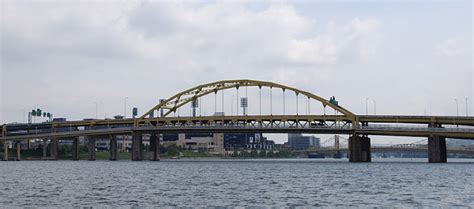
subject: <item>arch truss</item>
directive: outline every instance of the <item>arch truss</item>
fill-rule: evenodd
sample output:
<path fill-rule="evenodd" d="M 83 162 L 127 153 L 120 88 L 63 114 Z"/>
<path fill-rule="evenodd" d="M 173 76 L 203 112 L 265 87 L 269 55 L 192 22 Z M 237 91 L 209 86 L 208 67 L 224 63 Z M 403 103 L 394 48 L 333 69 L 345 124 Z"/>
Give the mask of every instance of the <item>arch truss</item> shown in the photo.
<path fill-rule="evenodd" d="M 302 95 L 306 97 L 320 102 L 325 107 L 329 107 L 340 113 L 348 119 L 354 121 L 356 118 L 355 114 L 333 102 L 325 99 L 312 93 L 288 86 L 272 82 L 253 80 L 224 80 L 205 84 L 180 92 L 169 98 L 159 101 L 161 102 L 142 115 L 138 120 L 142 120 L 153 117 L 156 111 L 157 118 L 163 118 L 174 112 L 179 108 L 186 104 L 191 103 L 206 95 L 229 89 L 244 87 L 257 87 L 261 88 L 264 87 L 281 89 L 283 91 L 291 91 L 297 95 Z"/>

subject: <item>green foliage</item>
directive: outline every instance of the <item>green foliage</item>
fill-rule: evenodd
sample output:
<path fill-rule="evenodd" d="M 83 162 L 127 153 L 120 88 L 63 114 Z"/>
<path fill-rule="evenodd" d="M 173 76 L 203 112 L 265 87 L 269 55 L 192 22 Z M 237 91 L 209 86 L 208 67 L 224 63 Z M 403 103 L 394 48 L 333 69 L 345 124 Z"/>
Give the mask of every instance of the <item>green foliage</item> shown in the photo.
<path fill-rule="evenodd" d="M 177 145 L 175 144 L 173 144 L 171 145 L 167 147 L 166 148 L 164 153 L 163 151 L 164 155 L 171 157 L 177 156 L 179 155 L 179 151 Z"/>
<path fill-rule="evenodd" d="M 188 157 L 192 158 L 199 157 L 209 157 L 208 153 L 206 152 L 197 152 L 189 150 L 185 151 L 183 151 L 183 157 Z"/>
<path fill-rule="evenodd" d="M 268 157 L 267 156 L 266 150 L 260 150 L 259 157 L 264 158 Z"/>

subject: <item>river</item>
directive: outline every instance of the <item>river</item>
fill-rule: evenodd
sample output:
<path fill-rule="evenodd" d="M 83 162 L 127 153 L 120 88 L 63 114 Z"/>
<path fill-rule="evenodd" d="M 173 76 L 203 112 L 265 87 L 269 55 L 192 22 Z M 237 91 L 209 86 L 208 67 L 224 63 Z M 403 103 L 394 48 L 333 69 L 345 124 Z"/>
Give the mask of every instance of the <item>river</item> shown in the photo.
<path fill-rule="evenodd" d="M 384 206 L 401 207 L 436 206 L 447 207 L 474 206 L 474 160 L 449 159 L 448 164 L 429 164 L 426 159 L 376 159 L 371 163 L 348 163 L 346 159 L 335 160 L 331 159 L 260 159 L 251 160 L 202 159 L 198 160 L 166 160 L 159 162 L 144 161 L 140 162 L 124 161 L 21 161 L 0 162 L 0 206 L 7 208 L 14 206 L 24 207 L 31 206 L 58 207 L 87 206 L 226 206 L 274 206 L 278 207 L 285 206 L 372 207 Z"/>

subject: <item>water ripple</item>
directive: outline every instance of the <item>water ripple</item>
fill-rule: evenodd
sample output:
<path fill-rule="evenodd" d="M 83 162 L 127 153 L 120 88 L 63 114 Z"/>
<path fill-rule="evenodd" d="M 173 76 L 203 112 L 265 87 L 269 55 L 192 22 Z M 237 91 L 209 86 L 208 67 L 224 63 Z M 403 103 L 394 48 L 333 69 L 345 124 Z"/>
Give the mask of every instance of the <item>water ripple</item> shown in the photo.
<path fill-rule="evenodd" d="M 474 203 L 474 182 L 472 178 L 474 171 L 474 161 L 459 163 L 437 164 L 429 164 L 424 161 L 416 162 L 377 162 L 361 164 L 354 164 L 341 160 L 214 160 L 142 162 L 119 161 L 115 162 L 103 161 L 36 161 L 0 162 L 0 205 L 4 207 L 13 206 L 23 207 L 36 206 L 61 207 L 108 206 L 156 206 L 187 207 L 191 206 L 206 207 L 302 207 L 378 207 L 382 206 L 397 207 L 422 207 L 426 206 L 449 207 L 472 207 Z"/>

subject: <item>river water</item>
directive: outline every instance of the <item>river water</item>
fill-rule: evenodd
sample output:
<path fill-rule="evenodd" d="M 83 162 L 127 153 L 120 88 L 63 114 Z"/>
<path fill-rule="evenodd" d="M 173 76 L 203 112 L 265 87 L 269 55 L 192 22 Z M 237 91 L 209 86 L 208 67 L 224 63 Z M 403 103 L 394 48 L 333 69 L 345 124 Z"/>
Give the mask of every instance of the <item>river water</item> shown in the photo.
<path fill-rule="evenodd" d="M 248 206 L 314 206 L 345 207 L 351 206 L 368 207 L 387 206 L 398 207 L 439 206 L 443 207 L 474 206 L 474 160 L 458 160 L 452 159 L 446 164 L 428 164 L 426 159 L 376 159 L 371 163 L 348 163 L 346 159 L 335 160 L 323 159 L 280 159 L 258 160 L 234 160 L 204 159 L 202 160 L 184 160 L 153 162 L 109 161 L 40 161 L 0 162 L 0 206 L 6 208 L 13 206 L 34 206 L 57 207 L 82 206 Z"/>

